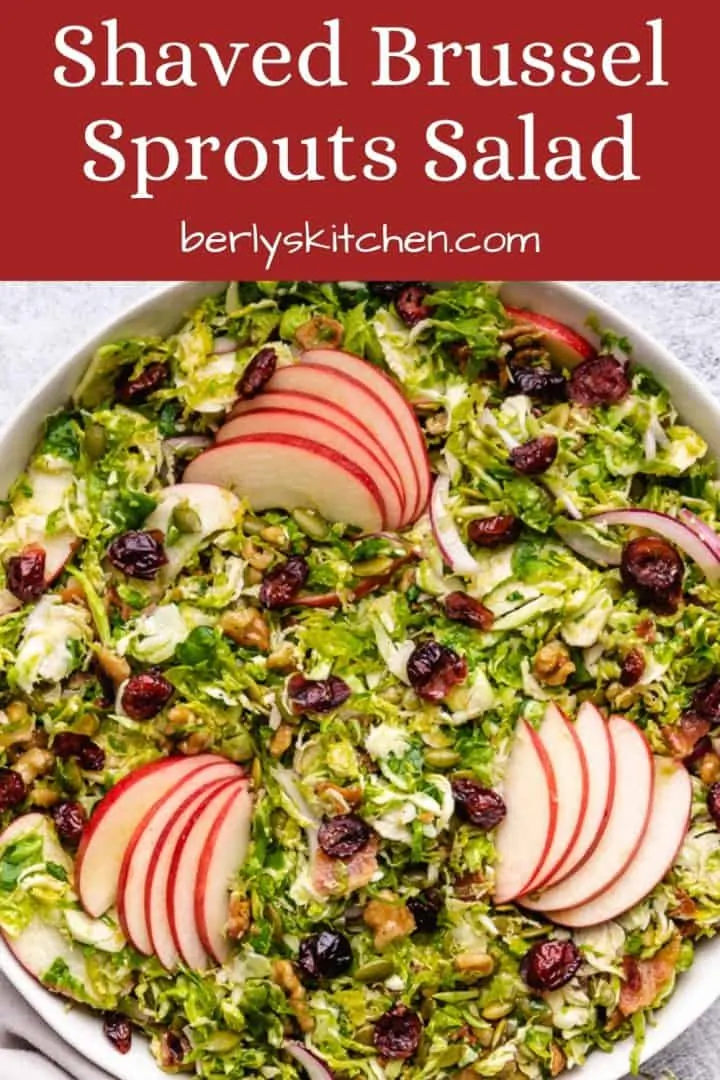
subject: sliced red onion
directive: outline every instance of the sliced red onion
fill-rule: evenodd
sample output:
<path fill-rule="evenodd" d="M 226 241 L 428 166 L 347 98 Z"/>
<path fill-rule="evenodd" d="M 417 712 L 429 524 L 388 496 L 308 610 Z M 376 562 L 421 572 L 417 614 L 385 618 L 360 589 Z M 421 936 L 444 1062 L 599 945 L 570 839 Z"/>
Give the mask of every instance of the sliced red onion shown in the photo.
<path fill-rule="evenodd" d="M 310 1080 L 335 1080 L 334 1074 L 325 1063 L 315 1052 L 310 1050 L 302 1043 L 286 1039 L 282 1046 L 305 1070 Z"/>
<path fill-rule="evenodd" d="M 433 533 L 436 541 L 446 563 L 456 573 L 468 575 L 478 573 L 481 569 L 480 564 L 471 554 L 462 539 L 447 507 L 450 487 L 449 477 L 440 475 L 435 481 L 430 506 L 430 516 Z"/>
<path fill-rule="evenodd" d="M 680 549 L 697 564 L 710 582 L 714 584 L 720 580 L 720 555 L 683 522 L 665 513 L 634 508 L 602 512 L 587 519 L 594 525 L 624 525 L 646 529 L 659 535 Z"/>
<path fill-rule="evenodd" d="M 216 337 L 213 342 L 213 354 L 218 356 L 234 352 L 237 350 L 239 344 L 237 340 L 229 337 L 224 336 L 222 337 Z"/>
<path fill-rule="evenodd" d="M 564 542 L 578 555 L 602 566 L 620 566 L 622 553 L 621 545 L 605 539 L 591 535 L 580 522 L 560 519 L 554 525 L 555 530 Z"/>
<path fill-rule="evenodd" d="M 720 557 L 720 535 L 710 526 L 690 511 L 686 509 L 681 509 L 678 516 L 680 520 L 706 544 L 714 553 Z"/>

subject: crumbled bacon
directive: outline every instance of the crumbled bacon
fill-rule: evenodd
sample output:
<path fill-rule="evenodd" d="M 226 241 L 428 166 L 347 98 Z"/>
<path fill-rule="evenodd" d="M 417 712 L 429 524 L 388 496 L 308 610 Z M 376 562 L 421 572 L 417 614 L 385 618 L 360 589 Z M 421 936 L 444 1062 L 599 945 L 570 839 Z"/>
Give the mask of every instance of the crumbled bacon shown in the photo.
<path fill-rule="evenodd" d="M 379 840 L 373 836 L 362 849 L 346 860 L 333 859 L 318 848 L 313 860 L 312 881 L 315 891 L 322 895 L 344 895 L 361 888 L 369 883 L 378 869 L 377 853 Z"/>
<path fill-rule="evenodd" d="M 694 750 L 699 741 L 709 734 L 710 724 L 708 720 L 689 710 L 682 715 L 678 724 L 668 724 L 663 726 L 663 736 L 673 756 L 682 759 L 688 757 Z"/>
<path fill-rule="evenodd" d="M 680 938 L 676 937 L 650 959 L 638 960 L 632 957 L 625 957 L 623 965 L 624 969 L 624 978 L 619 1001 L 619 1010 L 624 1017 L 628 1017 L 641 1010 L 651 1006 L 661 991 L 667 987 L 675 972 L 681 946 Z"/>

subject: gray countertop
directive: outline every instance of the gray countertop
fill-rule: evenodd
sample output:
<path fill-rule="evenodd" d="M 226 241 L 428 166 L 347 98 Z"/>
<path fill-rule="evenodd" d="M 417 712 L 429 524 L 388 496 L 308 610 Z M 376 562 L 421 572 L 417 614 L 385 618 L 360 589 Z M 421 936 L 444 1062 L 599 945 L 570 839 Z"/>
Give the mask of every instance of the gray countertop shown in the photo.
<path fill-rule="evenodd" d="M 64 282 L 5 282 L 0 284 L 0 423 L 4 422 L 46 371 L 103 324 L 162 284 L 158 282 L 108 283 Z M 612 304 L 667 345 L 681 361 L 698 374 L 710 390 L 720 397 L 720 282 L 586 282 L 582 284 L 599 297 Z M 667 1052 L 646 1067 L 645 1075 L 660 1080 L 669 1069 L 681 1080 L 718 1080 L 720 1068 L 716 1063 L 720 1054 L 720 1003 L 674 1044 Z"/>

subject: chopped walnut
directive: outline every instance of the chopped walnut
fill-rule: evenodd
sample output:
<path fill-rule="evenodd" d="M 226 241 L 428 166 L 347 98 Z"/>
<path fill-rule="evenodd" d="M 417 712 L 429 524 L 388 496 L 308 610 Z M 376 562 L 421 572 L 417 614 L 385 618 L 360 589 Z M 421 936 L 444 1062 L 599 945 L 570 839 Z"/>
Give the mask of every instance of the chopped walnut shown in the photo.
<path fill-rule="evenodd" d="M 705 785 L 710 786 L 720 779 L 720 756 L 715 752 L 709 752 L 701 758 L 699 763 L 698 772 L 700 779 Z"/>
<path fill-rule="evenodd" d="M 220 620 L 220 627 L 225 634 L 238 644 L 247 647 L 255 648 L 266 653 L 270 647 L 270 630 L 263 616 L 256 608 L 248 608 L 240 611 L 225 611 Z"/>
<path fill-rule="evenodd" d="M 273 965 L 273 977 L 275 981 L 287 995 L 291 1009 L 295 1016 L 302 1031 L 308 1033 L 314 1029 L 314 1021 L 309 1012 L 305 998 L 306 994 L 305 989 L 299 979 L 291 962 L 287 960 L 274 960 Z"/>
<path fill-rule="evenodd" d="M 325 802 L 329 804 L 331 810 L 335 813 L 345 813 L 359 806 L 362 801 L 363 795 L 362 788 L 358 785 L 351 787 L 342 787 L 329 781 L 320 781 L 315 788 L 316 794 Z"/>
<path fill-rule="evenodd" d="M 551 1077 L 559 1076 L 564 1070 L 566 1066 L 566 1058 L 560 1046 L 556 1043 L 551 1043 L 550 1066 Z"/>
<path fill-rule="evenodd" d="M 241 551 L 243 557 L 253 569 L 260 571 L 266 570 L 274 560 L 275 556 L 275 552 L 264 550 L 256 546 L 251 539 L 247 538 L 244 542 Z"/>
<path fill-rule="evenodd" d="M 363 914 L 364 921 L 369 928 L 374 931 L 374 944 L 376 949 L 381 950 L 387 945 L 396 939 L 408 936 L 417 928 L 414 917 L 405 905 L 374 899 L 369 902 L 365 908 Z"/>
<path fill-rule="evenodd" d="M 198 716 L 186 705 L 179 704 L 174 706 L 167 713 L 168 729 L 171 734 L 173 730 L 179 731 L 198 722 Z"/>
<path fill-rule="evenodd" d="M 493 958 L 487 953 L 480 951 L 470 951 L 456 956 L 454 960 L 454 967 L 458 972 L 467 973 L 472 973 L 484 976 L 489 976 L 494 971 L 495 965 Z"/>
<path fill-rule="evenodd" d="M 32 747 L 27 750 L 15 761 L 13 768 L 21 777 L 26 786 L 30 786 L 37 777 L 45 775 L 53 768 L 55 760 L 54 754 L 48 750 L 38 747 Z"/>
<path fill-rule="evenodd" d="M 549 686 L 563 686 L 575 669 L 575 665 L 571 660 L 567 648 L 557 640 L 543 646 L 537 653 L 534 660 L 534 673 L 539 680 Z"/>
<path fill-rule="evenodd" d="M 260 536 L 269 543 L 283 550 L 288 547 L 288 536 L 286 530 L 281 526 L 267 526 L 260 531 Z"/>
<path fill-rule="evenodd" d="M 97 662 L 103 673 L 109 677 L 116 689 L 123 682 L 131 676 L 131 669 L 129 664 L 125 658 L 119 656 L 110 650 L 104 647 L 99 647 L 96 651 Z"/>
<path fill-rule="evenodd" d="M 178 750 L 185 756 L 195 756 L 204 752 L 210 742 L 210 734 L 204 731 L 195 731 L 178 744 Z"/>
<path fill-rule="evenodd" d="M 250 927 L 251 921 L 251 906 L 249 901 L 235 893 L 230 896 L 229 911 L 229 916 L 226 928 L 226 933 L 229 938 L 233 940 L 240 940 Z"/>
<path fill-rule="evenodd" d="M 70 578 L 68 582 L 60 591 L 59 595 L 63 603 L 73 603 L 86 604 L 86 598 L 84 590 L 78 581 L 74 578 Z"/>
<path fill-rule="evenodd" d="M 288 750 L 292 743 L 294 734 L 294 730 L 291 725 L 283 723 L 279 727 L 271 740 L 269 747 L 270 754 L 275 758 L 280 758 Z"/>

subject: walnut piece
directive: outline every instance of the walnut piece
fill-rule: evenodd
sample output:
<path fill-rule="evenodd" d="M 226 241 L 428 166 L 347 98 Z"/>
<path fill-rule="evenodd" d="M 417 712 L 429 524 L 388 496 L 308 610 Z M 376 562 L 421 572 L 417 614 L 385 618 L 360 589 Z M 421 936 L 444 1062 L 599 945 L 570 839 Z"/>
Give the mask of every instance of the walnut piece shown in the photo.
<path fill-rule="evenodd" d="M 314 1029 L 314 1021 L 309 1012 L 305 998 L 306 994 L 305 989 L 299 979 L 291 962 L 287 960 L 274 960 L 273 965 L 273 977 L 275 981 L 287 995 L 291 1009 L 295 1016 L 302 1031 L 308 1033 Z"/>
<path fill-rule="evenodd" d="M 553 641 L 543 646 L 537 653 L 534 660 L 534 672 L 538 680 L 549 686 L 563 686 L 568 678 L 575 670 L 575 666 L 566 647 L 558 641 Z"/>
<path fill-rule="evenodd" d="M 225 634 L 238 644 L 245 647 L 256 648 L 263 652 L 268 652 L 270 645 L 270 634 L 268 626 L 263 616 L 257 609 L 251 607 L 246 609 L 237 611 L 225 611 L 220 620 L 220 627 Z"/>
<path fill-rule="evenodd" d="M 417 928 L 414 917 L 405 905 L 374 899 L 367 904 L 363 913 L 364 922 L 374 933 L 374 944 L 377 950 L 381 950 L 396 939 L 408 936 Z"/>

